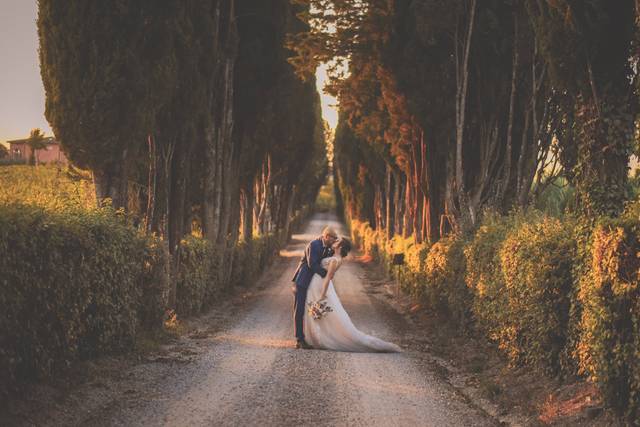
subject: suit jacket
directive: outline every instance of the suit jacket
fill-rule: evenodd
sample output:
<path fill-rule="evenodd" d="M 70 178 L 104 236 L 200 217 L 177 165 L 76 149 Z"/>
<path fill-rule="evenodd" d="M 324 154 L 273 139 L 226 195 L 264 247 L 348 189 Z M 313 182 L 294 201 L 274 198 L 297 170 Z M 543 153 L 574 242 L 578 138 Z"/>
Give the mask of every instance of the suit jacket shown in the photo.
<path fill-rule="evenodd" d="M 334 255 L 331 247 L 324 247 L 321 238 L 317 238 L 309 243 L 306 248 L 303 256 L 300 261 L 295 273 L 292 281 L 296 283 L 297 286 L 304 288 L 308 287 L 314 274 L 318 274 L 322 277 L 325 277 L 327 273 L 326 269 L 321 266 L 321 259 Z"/>

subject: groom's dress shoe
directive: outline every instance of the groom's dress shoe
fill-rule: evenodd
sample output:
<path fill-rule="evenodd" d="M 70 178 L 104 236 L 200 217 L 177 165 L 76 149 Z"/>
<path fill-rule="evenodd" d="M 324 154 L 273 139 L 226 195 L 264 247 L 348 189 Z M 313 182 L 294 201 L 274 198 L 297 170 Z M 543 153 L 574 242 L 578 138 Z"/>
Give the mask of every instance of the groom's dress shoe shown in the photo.
<path fill-rule="evenodd" d="M 306 349 L 312 349 L 313 347 L 309 345 L 306 341 L 297 341 L 296 345 L 296 349 L 301 349 L 299 348 Z"/>

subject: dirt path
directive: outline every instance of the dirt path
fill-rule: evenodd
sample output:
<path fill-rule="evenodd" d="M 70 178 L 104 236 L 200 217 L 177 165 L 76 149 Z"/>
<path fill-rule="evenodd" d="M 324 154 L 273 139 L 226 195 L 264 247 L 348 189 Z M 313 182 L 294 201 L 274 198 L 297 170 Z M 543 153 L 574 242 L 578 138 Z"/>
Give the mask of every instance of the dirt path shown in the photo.
<path fill-rule="evenodd" d="M 249 303 L 229 308 L 231 319 L 220 327 L 220 317 L 214 313 L 199 319 L 196 330 L 173 347 L 174 356 L 153 357 L 122 372 L 119 378 L 100 387 L 93 384 L 67 397 L 45 416 L 36 418 L 34 424 L 126 426 L 273 425 L 321 425 L 476 426 L 497 424 L 483 412 L 471 405 L 413 350 L 400 354 L 362 354 L 293 349 L 291 310 L 292 298 L 290 278 L 305 244 L 317 235 L 325 224 L 330 223 L 344 234 L 344 228 L 332 217 L 318 214 L 310 221 L 304 234 L 295 235 L 279 260 L 265 273 Z M 345 307 L 360 330 L 402 344 L 408 328 L 401 317 L 370 296 L 363 285 L 363 269 L 357 262 L 344 264 L 335 280 L 336 287 Z"/>

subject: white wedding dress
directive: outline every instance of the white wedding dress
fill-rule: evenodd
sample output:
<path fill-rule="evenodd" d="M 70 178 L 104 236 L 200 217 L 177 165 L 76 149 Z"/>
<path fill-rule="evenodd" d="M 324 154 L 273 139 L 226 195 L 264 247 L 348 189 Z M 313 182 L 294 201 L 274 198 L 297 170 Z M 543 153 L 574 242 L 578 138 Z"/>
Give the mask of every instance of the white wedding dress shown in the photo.
<path fill-rule="evenodd" d="M 326 313 L 319 319 L 314 319 L 307 308 L 304 315 L 303 326 L 305 341 L 314 348 L 350 352 L 402 352 L 401 348 L 397 345 L 366 334 L 358 330 L 352 322 L 348 314 L 343 307 L 331 281 L 328 287 L 325 300 L 327 304 L 333 311 Z M 316 273 L 309 284 L 306 302 L 315 302 L 319 299 L 322 292 L 322 286 L 324 279 Z M 338 263 L 336 271 L 340 268 L 341 260 L 335 257 L 330 257 L 322 260 L 322 266 L 327 269 L 331 260 L 336 260 Z"/>

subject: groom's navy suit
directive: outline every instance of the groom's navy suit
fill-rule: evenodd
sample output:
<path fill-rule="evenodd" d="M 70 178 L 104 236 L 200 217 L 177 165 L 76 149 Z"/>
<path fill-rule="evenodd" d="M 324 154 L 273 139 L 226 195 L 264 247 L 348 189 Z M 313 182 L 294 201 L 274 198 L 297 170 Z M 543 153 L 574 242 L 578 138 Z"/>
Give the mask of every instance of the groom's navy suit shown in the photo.
<path fill-rule="evenodd" d="M 295 336 L 298 341 L 304 340 L 303 323 L 307 291 L 314 274 L 318 274 L 324 278 L 328 272 L 321 265 L 321 259 L 333 255 L 333 250 L 329 247 L 324 246 L 321 238 L 317 238 L 309 243 L 306 248 L 303 256 L 294 275 L 293 280 L 296 284 L 295 289 L 294 316 L 295 320 Z"/>

